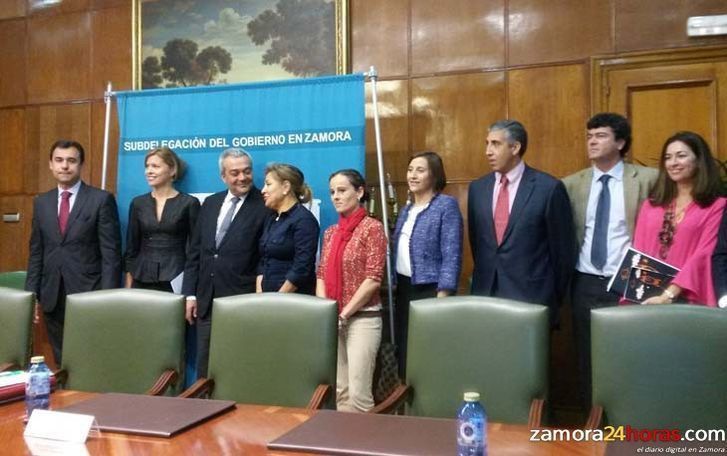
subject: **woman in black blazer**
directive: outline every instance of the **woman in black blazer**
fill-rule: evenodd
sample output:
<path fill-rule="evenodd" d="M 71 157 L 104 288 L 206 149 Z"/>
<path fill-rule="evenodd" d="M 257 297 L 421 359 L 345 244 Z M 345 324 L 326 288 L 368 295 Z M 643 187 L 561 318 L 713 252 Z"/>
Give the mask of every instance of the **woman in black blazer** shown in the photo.
<path fill-rule="evenodd" d="M 293 292 L 311 295 L 315 293 L 316 278 L 315 273 L 315 264 L 320 228 L 315 216 L 301 204 L 311 200 L 312 195 L 309 186 L 304 183 L 304 174 L 296 167 L 288 164 L 274 163 L 266 167 L 265 184 L 261 192 L 266 206 L 274 211 L 266 222 L 260 242 L 260 260 L 256 288 L 257 292 Z"/>
<path fill-rule="evenodd" d="M 130 206 L 125 258 L 126 286 L 181 293 L 181 274 L 184 270 L 189 242 L 200 208 L 200 202 L 194 197 L 176 190 L 172 183 L 183 175 L 184 164 L 172 150 L 166 147 L 149 150 L 145 158 L 145 176 L 152 190 L 133 199 Z"/>

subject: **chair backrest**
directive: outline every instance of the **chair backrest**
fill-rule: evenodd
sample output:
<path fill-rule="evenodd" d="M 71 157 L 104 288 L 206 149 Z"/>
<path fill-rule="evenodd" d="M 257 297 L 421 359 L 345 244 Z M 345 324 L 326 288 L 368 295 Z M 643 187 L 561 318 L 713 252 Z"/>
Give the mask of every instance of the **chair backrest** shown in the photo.
<path fill-rule="evenodd" d="M 594 310 L 591 318 L 592 332 L 593 403 L 603 407 L 606 423 L 616 425 L 630 425 L 635 428 L 666 429 L 674 428 L 711 429 L 727 428 L 727 311 L 692 305 L 669 305 L 665 306 L 625 306 Z"/>
<path fill-rule="evenodd" d="M 337 349 L 337 304 L 333 301 L 299 294 L 264 293 L 242 295 L 215 299 L 213 306 L 209 366 L 208 373 L 215 383 L 212 398 L 233 400 L 237 402 L 298 407 L 305 407 L 319 384 L 329 384 L 335 389 Z"/>
<path fill-rule="evenodd" d="M 134 289 L 111 289 L 69 295 L 66 300 L 66 310 L 62 359 L 62 366 L 68 373 L 67 389 L 102 392 L 143 393 L 153 386 L 158 377 L 167 369 L 174 369 L 182 376 L 185 326 L 184 313 L 184 300 L 182 296 L 158 291 Z"/>
<path fill-rule="evenodd" d="M 27 272 L 25 271 L 14 271 L 10 272 L 6 272 L 0 273 L 0 287 L 5 287 L 12 288 L 20 290 L 24 290 Z"/>
<path fill-rule="evenodd" d="M 407 413 L 415 415 L 437 417 L 454 417 L 463 399 L 463 392 L 478 391 L 488 415 L 495 421 L 515 423 L 527 423 L 532 399 L 546 399 L 548 388 L 547 380 L 549 343 L 548 308 L 541 306 L 494 298 L 470 296 L 412 301 L 410 309 L 406 382 L 414 389 Z"/>
<path fill-rule="evenodd" d="M 24 369 L 30 354 L 31 344 L 31 335 L 34 301 L 34 293 L 0 286 L 0 364 L 11 363 Z"/>

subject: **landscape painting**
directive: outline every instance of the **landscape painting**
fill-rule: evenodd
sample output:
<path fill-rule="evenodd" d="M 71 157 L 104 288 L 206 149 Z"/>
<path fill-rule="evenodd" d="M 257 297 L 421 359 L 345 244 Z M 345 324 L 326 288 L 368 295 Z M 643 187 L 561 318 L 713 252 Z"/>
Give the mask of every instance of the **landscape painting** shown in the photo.
<path fill-rule="evenodd" d="M 134 36 L 135 63 L 134 76 L 136 87 L 145 89 L 192 86 L 319 76 L 345 73 L 347 69 L 347 0 L 134 0 L 135 31 Z"/>

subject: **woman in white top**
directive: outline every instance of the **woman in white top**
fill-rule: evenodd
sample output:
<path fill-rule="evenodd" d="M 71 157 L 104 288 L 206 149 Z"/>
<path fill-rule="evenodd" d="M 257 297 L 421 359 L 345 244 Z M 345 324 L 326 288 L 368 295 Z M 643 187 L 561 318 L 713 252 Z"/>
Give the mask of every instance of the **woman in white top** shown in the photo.
<path fill-rule="evenodd" d="M 420 299 L 447 296 L 456 293 L 461 270 L 463 223 L 457 200 L 453 197 L 441 193 L 446 184 L 446 176 L 441 158 L 436 152 L 423 152 L 413 156 L 410 160 L 407 172 L 407 182 L 412 198 L 399 215 L 393 238 L 393 249 L 397 274 L 395 327 L 399 356 L 399 363 L 402 379 L 405 373 L 407 331 L 408 327 L 409 301 Z"/>

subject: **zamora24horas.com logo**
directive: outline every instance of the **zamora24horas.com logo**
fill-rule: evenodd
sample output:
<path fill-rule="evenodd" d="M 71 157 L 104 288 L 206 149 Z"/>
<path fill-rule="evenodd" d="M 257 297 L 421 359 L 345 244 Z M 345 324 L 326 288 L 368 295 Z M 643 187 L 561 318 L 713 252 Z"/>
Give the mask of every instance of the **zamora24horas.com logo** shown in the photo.
<path fill-rule="evenodd" d="M 678 429 L 641 429 L 621 425 L 623 426 L 606 426 L 602 429 L 531 429 L 530 441 L 592 441 L 615 442 L 621 441 L 638 442 L 727 442 L 727 430 L 720 429 L 714 430 L 694 430 L 690 429 L 683 432 Z M 723 447 L 718 453 L 727 453 L 727 447 Z"/>

